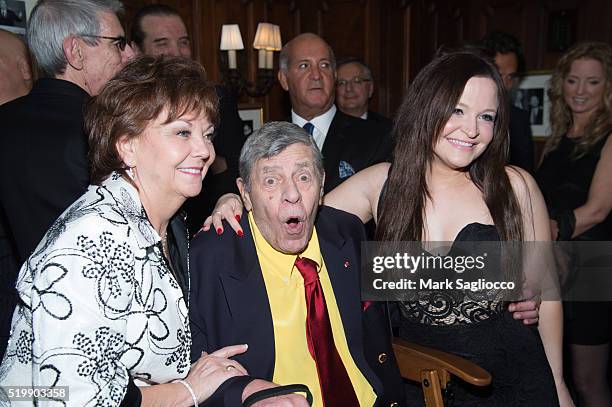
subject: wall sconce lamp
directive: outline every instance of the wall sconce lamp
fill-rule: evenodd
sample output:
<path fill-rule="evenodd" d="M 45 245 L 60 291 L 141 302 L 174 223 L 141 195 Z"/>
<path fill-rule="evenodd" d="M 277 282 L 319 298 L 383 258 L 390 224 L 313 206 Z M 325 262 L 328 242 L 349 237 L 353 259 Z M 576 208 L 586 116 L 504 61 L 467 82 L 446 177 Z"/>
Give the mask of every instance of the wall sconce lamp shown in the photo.
<path fill-rule="evenodd" d="M 231 91 L 238 95 L 244 92 L 249 96 L 254 97 L 260 97 L 266 95 L 271 89 L 275 82 L 273 67 L 273 56 L 275 51 L 280 51 L 282 47 L 280 29 L 278 25 L 267 23 L 259 23 L 257 29 L 253 45 L 254 49 L 258 49 L 258 65 L 256 83 L 254 84 L 245 79 L 238 68 L 236 51 L 245 49 L 243 43 L 239 27 L 237 24 L 226 24 L 222 26 L 220 49 L 222 51 L 227 51 L 227 61 L 225 63 L 224 52 L 221 52 L 221 65 L 222 83 Z"/>

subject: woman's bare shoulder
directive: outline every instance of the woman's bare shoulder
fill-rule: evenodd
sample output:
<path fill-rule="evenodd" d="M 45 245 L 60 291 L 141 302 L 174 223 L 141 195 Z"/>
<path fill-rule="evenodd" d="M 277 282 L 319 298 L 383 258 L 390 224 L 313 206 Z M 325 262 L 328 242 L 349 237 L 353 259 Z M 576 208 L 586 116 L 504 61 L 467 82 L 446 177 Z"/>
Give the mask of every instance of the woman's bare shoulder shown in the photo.
<path fill-rule="evenodd" d="M 369 167 L 357 173 L 346 180 L 333 190 L 326 194 L 324 198 L 324 204 L 330 206 L 347 211 L 358 216 L 365 222 L 372 218 L 375 214 L 378 197 L 386 180 L 390 165 L 389 163 L 381 163 Z"/>
<path fill-rule="evenodd" d="M 514 192 L 519 200 L 531 197 L 535 190 L 539 190 L 536 182 L 532 175 L 528 172 L 520 167 L 510 165 L 505 167 L 506 173 L 509 179 Z"/>

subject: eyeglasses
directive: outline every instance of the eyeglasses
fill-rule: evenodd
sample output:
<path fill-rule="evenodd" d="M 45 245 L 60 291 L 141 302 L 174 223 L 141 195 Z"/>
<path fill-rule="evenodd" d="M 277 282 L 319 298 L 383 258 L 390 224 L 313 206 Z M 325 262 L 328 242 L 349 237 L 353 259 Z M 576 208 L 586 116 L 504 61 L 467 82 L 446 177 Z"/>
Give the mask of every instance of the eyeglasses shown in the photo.
<path fill-rule="evenodd" d="M 120 51 L 124 51 L 126 47 L 127 43 L 127 39 L 123 36 L 113 37 L 103 36 L 93 35 L 81 34 L 80 37 L 96 38 L 112 40 L 112 43 L 117 46 Z"/>
<path fill-rule="evenodd" d="M 347 80 L 342 79 L 338 80 L 337 81 L 336 83 L 338 87 L 344 87 L 350 82 L 352 85 L 357 86 L 363 85 L 364 83 L 372 81 L 370 80 L 372 79 L 358 77 L 354 77 L 353 79 Z"/>

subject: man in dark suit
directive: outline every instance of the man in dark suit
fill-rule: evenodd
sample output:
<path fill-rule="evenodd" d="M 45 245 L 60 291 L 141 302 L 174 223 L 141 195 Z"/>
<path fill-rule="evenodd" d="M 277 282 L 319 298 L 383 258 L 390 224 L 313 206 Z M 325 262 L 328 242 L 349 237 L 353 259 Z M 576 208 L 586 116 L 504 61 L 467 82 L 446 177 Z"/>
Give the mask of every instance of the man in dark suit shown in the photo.
<path fill-rule="evenodd" d="M 15 245 L 18 266 L 24 262 L 59 215 L 76 199 L 84 193 L 89 183 L 87 155 L 87 143 L 83 130 L 83 107 L 90 95 L 96 95 L 104 84 L 117 72 L 132 55 L 130 47 L 125 44 L 124 32 L 116 15 L 122 8 L 121 2 L 107 1 L 104 5 L 93 0 L 49 1 L 36 5 L 32 13 L 28 30 L 28 42 L 42 75 L 34 85 L 30 93 L 0 106 L 0 121 L 3 125 L 0 140 L 0 210 L 6 217 L 8 228 L 7 233 Z M 14 292 L 15 273 L 3 279 L 4 289 Z M 14 303 L 0 310 L 0 318 L 12 318 Z M 83 32 L 88 23 L 92 25 L 88 32 Z M 2 337 L 9 334 L 1 331 Z M 90 21 L 97 21 L 95 27 Z M 64 24 L 57 24 L 64 19 Z"/>
<path fill-rule="evenodd" d="M 335 92 L 334 86 L 336 77 L 334 53 L 330 46 L 320 37 L 311 33 L 305 33 L 294 38 L 284 46 L 280 53 L 278 78 L 281 85 L 289 94 L 292 106 L 291 122 L 307 129 L 313 137 L 317 145 L 322 151 L 325 161 L 326 179 L 323 191 L 327 192 L 358 171 L 378 162 L 390 160 L 393 147 L 390 136 L 378 125 L 371 121 L 359 119 L 341 112 L 334 104 Z"/>
<path fill-rule="evenodd" d="M 236 358 L 252 376 L 282 384 L 301 383 L 308 385 L 318 406 L 342 406 L 403 404 L 403 389 L 391 347 L 389 331 L 381 304 L 371 304 L 363 309 L 360 300 L 360 242 L 366 237 L 361 222 L 353 215 L 327 207 L 318 208 L 323 191 L 324 170 L 320 151 L 306 132 L 295 125 L 284 122 L 273 122 L 265 125 L 246 141 L 241 154 L 239 187 L 248 213 L 242 216 L 243 237 L 228 232 L 219 237 L 212 232 L 202 233 L 192 243 L 191 260 L 192 280 L 190 302 L 190 317 L 192 324 L 192 358 L 230 343 L 247 343 L 250 350 Z M 225 387 L 217 397 L 226 400 L 241 395 L 245 383 L 233 383 Z"/>
<path fill-rule="evenodd" d="M 87 146 L 83 131 L 83 107 L 90 95 L 96 95 L 104 84 L 118 71 L 132 55 L 131 48 L 125 44 L 124 32 L 115 13 L 123 8 L 118 1 L 110 6 L 102 6 L 93 1 L 82 2 L 74 0 L 72 4 L 51 1 L 40 4 L 34 9 L 28 29 L 28 41 L 42 75 L 28 95 L 0 106 L 0 120 L 3 124 L 3 136 L 0 140 L 0 202 L 8 218 L 11 233 L 15 240 L 20 264 L 28 257 L 52 223 L 69 205 L 85 191 L 89 181 L 86 154 Z M 100 32 L 94 32 L 94 26 L 88 34 L 74 35 L 83 31 L 82 12 L 92 9 L 98 11 L 91 17 L 99 22 Z M 66 24 L 58 25 L 56 20 L 66 18 Z M 81 25 L 61 29 L 76 21 Z"/>
<path fill-rule="evenodd" d="M 211 213 L 214 204 L 221 195 L 228 192 L 237 192 L 235 180 L 238 176 L 238 160 L 241 148 L 246 138 L 243 131 L 243 124 L 239 115 L 235 96 L 221 86 L 215 86 L 219 97 L 219 120 L 215 130 L 214 144 L 216 153 L 216 159 L 204 181 L 203 189 L 204 193 L 188 200 L 185 205 L 188 216 L 189 230 L 194 231 L 199 230 L 205 217 Z M 131 43 L 135 52 L 154 56 L 158 55 L 192 57 L 191 42 L 185 25 L 178 11 L 169 6 L 161 4 L 152 4 L 141 8 L 135 15 L 131 25 Z"/>
<path fill-rule="evenodd" d="M 493 54 L 495 63 L 499 71 L 508 94 L 512 94 L 513 88 L 517 85 L 518 75 L 523 73 L 525 68 L 524 54 L 520 42 L 515 37 L 509 34 L 497 31 L 493 31 L 485 36 L 481 41 L 482 46 Z M 515 106 L 509 99 L 510 113 L 509 135 L 510 139 L 510 154 L 509 164 L 519 166 L 533 174 L 534 168 L 534 149 L 529 115 L 526 111 Z"/>
<path fill-rule="evenodd" d="M 337 68 L 336 93 L 336 102 L 340 110 L 349 115 L 377 123 L 385 129 L 387 134 L 391 131 L 392 123 L 390 119 L 369 109 L 369 102 L 374 92 L 375 87 L 373 76 L 369 67 L 357 58 L 348 58 L 339 62 Z"/>

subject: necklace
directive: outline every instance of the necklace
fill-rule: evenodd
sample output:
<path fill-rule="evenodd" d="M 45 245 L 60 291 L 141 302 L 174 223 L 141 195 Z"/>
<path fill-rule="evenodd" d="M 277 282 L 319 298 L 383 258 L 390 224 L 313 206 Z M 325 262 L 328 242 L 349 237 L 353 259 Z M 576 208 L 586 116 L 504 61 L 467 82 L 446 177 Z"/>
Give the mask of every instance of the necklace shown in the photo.
<path fill-rule="evenodd" d="M 167 232 L 166 232 L 161 236 L 162 242 L 162 251 L 164 256 L 168 262 L 169 264 L 170 257 L 169 253 L 169 249 L 167 237 Z"/>
<path fill-rule="evenodd" d="M 165 263 L 167 266 L 169 270 L 171 275 L 173 276 L 176 281 L 178 281 L 178 280 L 173 267 L 170 259 L 168 242 L 167 237 L 167 232 L 166 232 L 161 236 L 162 252 Z"/>

